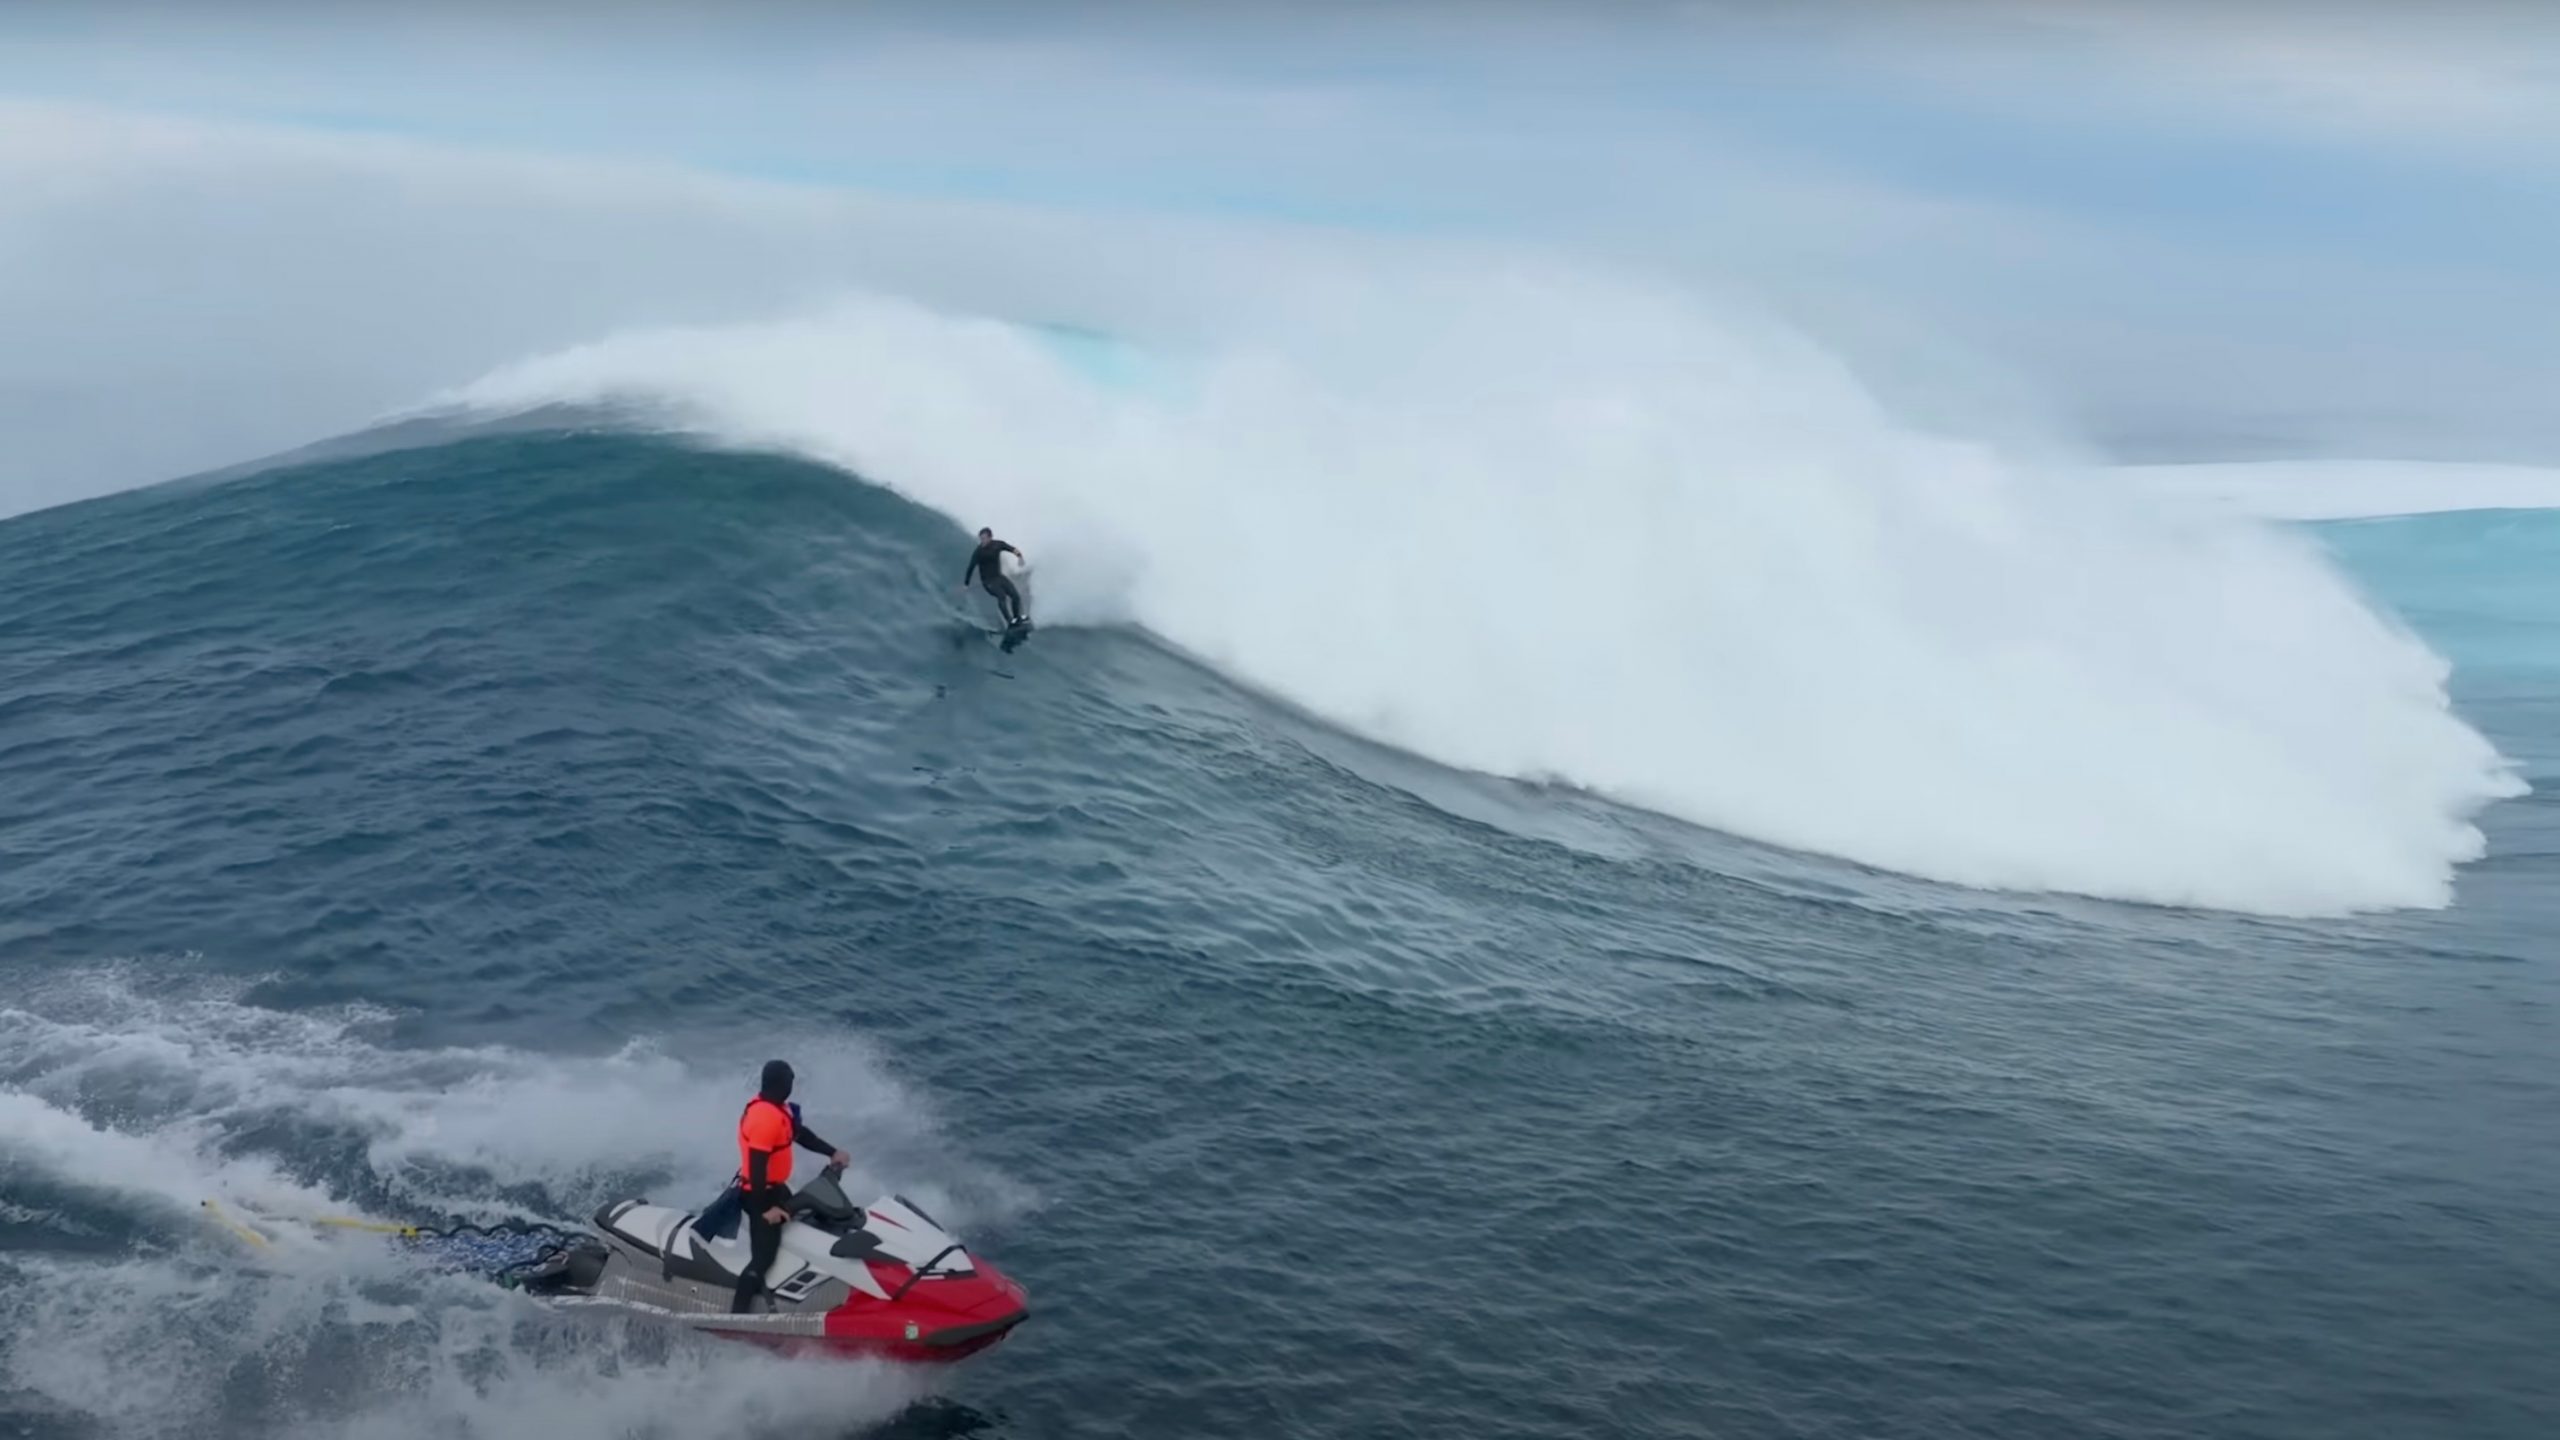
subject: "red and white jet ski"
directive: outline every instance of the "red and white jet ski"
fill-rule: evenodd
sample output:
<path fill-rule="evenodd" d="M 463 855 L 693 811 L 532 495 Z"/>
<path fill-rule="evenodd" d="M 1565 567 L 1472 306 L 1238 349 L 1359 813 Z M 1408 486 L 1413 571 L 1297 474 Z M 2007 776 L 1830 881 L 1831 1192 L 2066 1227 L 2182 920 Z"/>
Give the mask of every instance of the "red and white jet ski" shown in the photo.
<path fill-rule="evenodd" d="M 740 1219 L 726 1236 L 706 1237 L 692 1226 L 697 1214 L 635 1199 L 613 1202 L 593 1217 L 599 1236 L 564 1248 L 535 1270 L 512 1278 L 523 1291 L 558 1304 L 612 1307 L 732 1338 L 758 1341 L 792 1352 L 936 1362 L 959 1359 L 998 1343 L 1028 1315 L 1022 1288 L 968 1251 L 911 1201 L 890 1194 L 859 1210 L 845 1198 L 837 1167 L 829 1166 L 795 1193 L 765 1293 L 748 1313 L 729 1313 L 739 1273 L 749 1261 L 747 1226 Z"/>

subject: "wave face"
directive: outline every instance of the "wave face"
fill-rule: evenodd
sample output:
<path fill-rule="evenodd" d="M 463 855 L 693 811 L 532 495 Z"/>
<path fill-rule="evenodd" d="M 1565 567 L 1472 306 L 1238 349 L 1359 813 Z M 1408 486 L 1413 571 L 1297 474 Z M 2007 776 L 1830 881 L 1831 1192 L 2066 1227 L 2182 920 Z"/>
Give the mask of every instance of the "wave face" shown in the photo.
<path fill-rule="evenodd" d="M 709 435 L 845 465 L 972 527 L 990 523 L 1035 554 L 1048 620 L 1139 625 L 1236 678 L 1365 736 L 1479 773 L 1564 783 L 1747 837 L 1960 884 L 2293 914 L 2446 903 L 2455 866 L 2482 853 L 2474 812 L 2517 787 L 2494 750 L 2447 707 L 2442 661 L 2357 595 L 2307 542 L 2204 510 L 2163 509 L 2082 475 L 2041 471 L 1898 425 L 1831 359 L 1787 336 L 1720 321 L 1684 299 L 1509 271 L 1477 282 L 1293 291 L 1216 344 L 1098 364 L 1095 343 L 868 299 L 782 323 L 630 334 L 507 368 L 459 396 L 484 411 L 639 398 Z"/>

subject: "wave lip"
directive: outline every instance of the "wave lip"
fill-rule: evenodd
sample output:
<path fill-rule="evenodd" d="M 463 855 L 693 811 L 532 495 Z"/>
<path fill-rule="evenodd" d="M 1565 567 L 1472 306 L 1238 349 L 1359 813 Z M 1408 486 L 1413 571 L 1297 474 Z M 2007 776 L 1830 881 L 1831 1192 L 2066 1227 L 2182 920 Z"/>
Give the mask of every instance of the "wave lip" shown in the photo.
<path fill-rule="evenodd" d="M 2306 461 L 2181 464 L 2126 467 L 2126 476 L 2157 493 L 2222 505 L 2259 518 L 2287 520 L 2344 520 L 2497 509 L 2560 509 L 2560 468 L 2538 466 L 2377 461 Z"/>
<path fill-rule="evenodd" d="M 2238 517 L 2154 502 L 2093 475 L 2042 470 L 1898 425 L 1833 359 L 1796 337 L 1708 313 L 1690 300 L 1562 273 L 1506 269 L 1292 289 L 1179 363 L 1179 383 L 1114 384 L 1025 328 L 863 297 L 777 323 L 631 333 L 506 368 L 456 397 L 481 410 L 643 401 L 724 442 L 788 450 L 847 467 L 974 527 L 990 523 L 1041 558 L 1047 620 L 1135 623 L 1232 674 L 1353 731 L 1471 770 L 1568 784 L 1764 841 L 1961 884 L 2296 915 L 2448 903 L 2454 866 L 2483 853 L 2475 812 L 2520 788 L 2504 760 L 2448 707 L 2445 663 L 2363 600 L 2309 543 Z"/>

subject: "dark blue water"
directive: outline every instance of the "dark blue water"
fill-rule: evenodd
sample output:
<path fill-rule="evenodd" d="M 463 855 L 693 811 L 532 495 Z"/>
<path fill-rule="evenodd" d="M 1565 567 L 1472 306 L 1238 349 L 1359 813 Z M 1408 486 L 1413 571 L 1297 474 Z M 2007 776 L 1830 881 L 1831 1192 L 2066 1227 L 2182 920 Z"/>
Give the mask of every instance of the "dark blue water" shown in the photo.
<path fill-rule="evenodd" d="M 1968 893 L 1773 852 L 1563 793 L 1473 779 L 1342 738 L 1126 632 L 1053 627 L 1006 656 L 949 591 L 966 544 L 944 520 L 830 470 L 628 434 L 502 434 L 116 497 L 0 525 L 0 1434 L 1297 1436 L 2544 1437 L 2560 1432 L 2560 1032 L 2560 823 L 2540 793 L 2490 811 L 2491 850 L 2451 911 L 2308 924 Z M 728 1166 L 728 1123 L 767 1053 L 800 1063 L 810 1118 L 875 1180 L 919 1194 L 1030 1288 L 1037 1318 L 1004 1348 L 926 1381 L 540 1314 L 461 1281 L 420 1278 L 344 1240 L 246 1257 L 196 1207 L 573 1216 L 620 1192 L 707 1195 Z M 2453 518 L 2334 531 L 2342 555 L 2454 655 L 2465 709 L 2539 780 L 2560 766 L 2550 609 L 2497 577 L 2466 583 Z M 2524 569 L 2559 557 L 2560 529 L 2528 518 L 2507 539 Z"/>

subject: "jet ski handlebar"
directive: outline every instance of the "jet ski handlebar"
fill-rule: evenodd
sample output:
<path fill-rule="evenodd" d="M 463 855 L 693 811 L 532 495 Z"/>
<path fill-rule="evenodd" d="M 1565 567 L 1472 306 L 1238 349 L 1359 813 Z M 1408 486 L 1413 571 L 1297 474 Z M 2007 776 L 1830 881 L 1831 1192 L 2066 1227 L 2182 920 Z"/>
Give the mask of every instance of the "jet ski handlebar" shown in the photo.
<path fill-rule="evenodd" d="M 790 1208 L 794 1215 L 821 1229 L 840 1234 L 848 1228 L 858 1228 L 862 1223 L 862 1208 L 843 1192 L 841 1181 L 845 1167 L 829 1163 L 792 1197 Z"/>

